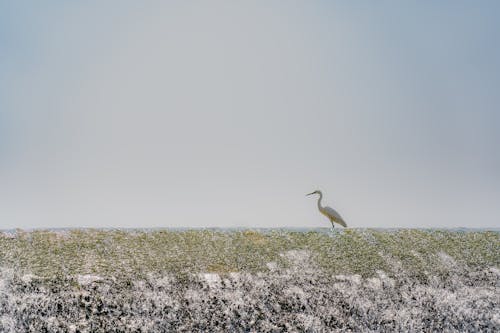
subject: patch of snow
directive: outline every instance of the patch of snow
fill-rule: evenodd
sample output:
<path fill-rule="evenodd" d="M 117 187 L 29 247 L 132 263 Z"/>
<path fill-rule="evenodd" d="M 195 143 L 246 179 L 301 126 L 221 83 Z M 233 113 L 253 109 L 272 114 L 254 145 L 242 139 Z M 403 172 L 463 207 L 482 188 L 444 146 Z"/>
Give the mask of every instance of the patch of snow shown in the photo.
<path fill-rule="evenodd" d="M 279 255 L 283 256 L 296 266 L 298 266 L 302 264 L 307 264 L 309 261 L 311 256 L 311 252 L 307 250 L 290 250 L 282 254 Z"/>
<path fill-rule="evenodd" d="M 448 268 L 453 268 L 457 266 L 457 263 L 454 258 L 443 252 L 442 251 L 437 254 L 443 264 Z"/>
<path fill-rule="evenodd" d="M 355 275 L 336 275 L 335 278 L 336 279 L 340 281 L 345 281 L 350 282 L 355 285 L 359 285 L 362 281 L 362 279 L 361 275 L 357 274 L 353 274 Z"/>
<path fill-rule="evenodd" d="M 202 273 L 198 275 L 200 276 L 200 278 L 204 279 L 211 288 L 214 288 L 220 285 L 221 279 L 219 275 L 220 274 L 212 273 Z"/>
<path fill-rule="evenodd" d="M 366 286 L 371 289 L 378 290 L 380 290 L 382 287 L 382 281 L 378 278 L 369 278 L 367 279 L 366 280 Z"/>
<path fill-rule="evenodd" d="M 321 323 L 320 319 L 315 316 L 308 314 L 298 314 L 297 318 L 299 322 L 301 322 L 305 329 L 309 331 L 320 331 L 321 327 Z"/>
<path fill-rule="evenodd" d="M 283 291 L 285 295 L 293 295 L 301 297 L 303 297 L 305 294 L 303 289 L 297 286 L 293 286 L 289 288 L 288 288 Z"/>
<path fill-rule="evenodd" d="M 100 276 L 94 275 L 78 275 L 77 278 L 78 283 L 83 286 L 85 286 L 91 284 L 95 282 L 98 282 L 103 280 Z"/>
<path fill-rule="evenodd" d="M 499 269 L 496 267 L 491 267 L 488 269 L 498 277 L 500 277 L 500 269 Z"/>
<path fill-rule="evenodd" d="M 272 272 L 276 271 L 278 268 L 278 266 L 276 262 L 270 262 L 266 264 L 266 267 Z"/>
<path fill-rule="evenodd" d="M 22 281 L 27 284 L 32 282 L 33 279 L 37 277 L 36 276 L 32 274 L 26 274 L 21 277 L 21 279 Z"/>

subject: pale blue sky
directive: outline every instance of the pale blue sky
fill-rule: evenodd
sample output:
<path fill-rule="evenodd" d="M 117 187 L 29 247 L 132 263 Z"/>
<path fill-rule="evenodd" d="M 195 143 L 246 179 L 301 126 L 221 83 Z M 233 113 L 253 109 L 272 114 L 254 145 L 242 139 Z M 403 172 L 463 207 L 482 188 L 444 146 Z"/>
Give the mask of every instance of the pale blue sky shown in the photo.
<path fill-rule="evenodd" d="M 126 2 L 2 1 L 0 9 L 0 228 L 63 227 L 142 227 L 247 226 L 264 227 L 329 225 L 316 210 L 314 199 L 303 196 L 319 187 L 325 192 L 325 203 L 337 209 L 352 227 L 498 227 L 500 211 L 500 42 L 500 4 L 496 1 L 371 1 L 363 2 L 297 1 Z"/>

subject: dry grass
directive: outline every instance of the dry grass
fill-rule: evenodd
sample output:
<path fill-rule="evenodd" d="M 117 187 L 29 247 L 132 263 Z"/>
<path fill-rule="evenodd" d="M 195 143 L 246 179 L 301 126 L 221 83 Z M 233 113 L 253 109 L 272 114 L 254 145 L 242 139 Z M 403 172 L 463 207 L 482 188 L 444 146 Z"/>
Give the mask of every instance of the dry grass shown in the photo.
<path fill-rule="evenodd" d="M 281 254 L 291 250 L 309 250 L 318 268 L 326 274 L 358 274 L 364 277 L 374 276 L 379 269 L 393 275 L 402 269 L 406 272 L 423 277 L 443 273 L 442 253 L 449 256 L 455 264 L 473 268 L 490 267 L 500 267 L 500 233 L 491 231 L 479 232 L 428 231 L 411 229 L 394 231 L 347 229 L 336 233 L 279 231 L 262 232 L 249 230 L 228 232 L 205 230 L 171 231 L 133 231 L 73 230 L 59 233 L 43 231 L 18 232 L 15 237 L 0 236 L 0 266 L 46 278 L 83 274 L 94 274 L 102 276 L 126 276 L 130 278 L 141 278 L 149 274 L 213 272 L 218 273 L 241 272 L 268 272 L 267 263 L 274 262 L 283 268 L 289 263 Z"/>

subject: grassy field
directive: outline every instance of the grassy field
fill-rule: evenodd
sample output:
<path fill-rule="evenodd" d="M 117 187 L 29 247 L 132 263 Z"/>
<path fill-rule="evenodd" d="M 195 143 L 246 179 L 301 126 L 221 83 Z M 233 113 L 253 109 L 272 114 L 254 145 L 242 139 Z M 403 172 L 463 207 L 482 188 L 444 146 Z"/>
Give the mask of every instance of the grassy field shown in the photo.
<path fill-rule="evenodd" d="M 312 255 L 313 262 L 324 274 L 358 274 L 364 277 L 374 276 L 377 271 L 383 271 L 390 275 L 396 275 L 403 271 L 407 274 L 424 278 L 430 275 L 447 274 L 446 263 L 475 269 L 500 266 L 500 233 L 494 231 L 468 232 L 405 229 L 392 231 L 363 229 L 347 229 L 333 232 L 255 231 L 250 230 L 236 231 L 191 230 L 179 231 L 157 230 L 153 231 L 94 230 L 90 229 L 59 232 L 44 231 L 18 232 L 14 235 L 0 234 L 0 266 L 44 278 L 73 275 L 91 274 L 106 276 L 141 278 L 149 274 L 180 274 L 206 272 L 223 274 L 233 272 L 267 272 L 271 264 L 286 268 L 290 261 L 282 254 L 292 250 L 308 250 Z"/>

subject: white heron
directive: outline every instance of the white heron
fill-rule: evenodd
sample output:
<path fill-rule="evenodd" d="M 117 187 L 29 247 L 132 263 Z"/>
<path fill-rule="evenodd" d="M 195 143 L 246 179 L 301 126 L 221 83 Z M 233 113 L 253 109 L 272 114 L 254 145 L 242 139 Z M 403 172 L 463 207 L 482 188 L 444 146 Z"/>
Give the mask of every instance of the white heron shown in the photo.
<path fill-rule="evenodd" d="M 323 195 L 321 191 L 317 190 L 313 192 L 306 195 L 307 196 L 315 194 L 319 195 L 318 201 L 317 203 L 319 211 L 329 219 L 332 225 L 332 228 L 334 228 L 334 222 L 344 227 L 347 227 L 346 223 L 343 219 L 339 213 L 332 208 L 327 206 L 328 207 L 325 207 L 321 206 L 321 202 Z"/>

